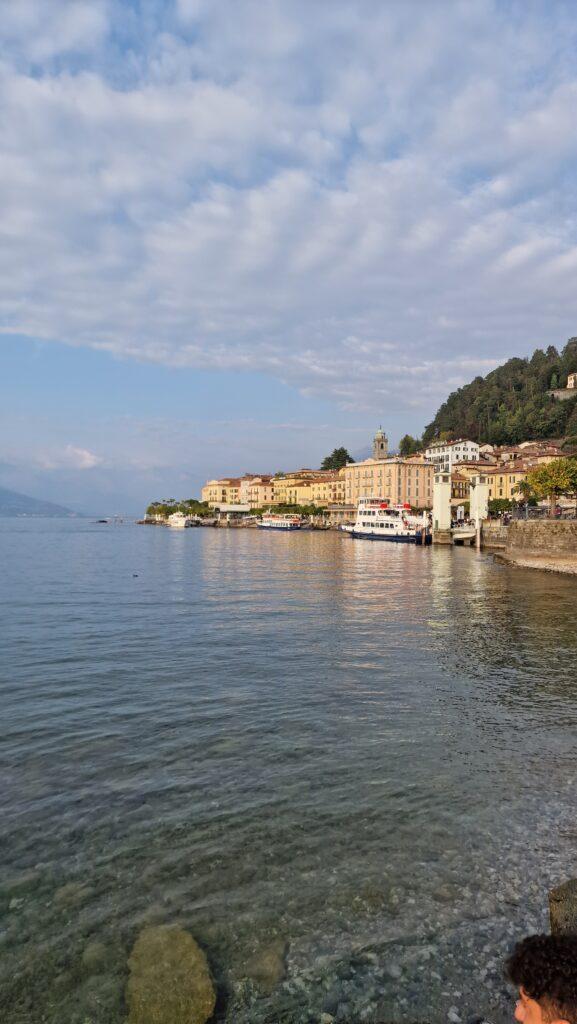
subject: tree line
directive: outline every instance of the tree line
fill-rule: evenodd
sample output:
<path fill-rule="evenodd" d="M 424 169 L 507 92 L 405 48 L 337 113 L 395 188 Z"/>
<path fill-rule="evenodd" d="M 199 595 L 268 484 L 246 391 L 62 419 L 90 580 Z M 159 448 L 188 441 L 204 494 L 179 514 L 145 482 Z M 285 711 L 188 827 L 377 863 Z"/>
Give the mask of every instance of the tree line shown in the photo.
<path fill-rule="evenodd" d="M 577 371 L 577 338 L 571 338 L 560 353 L 553 345 L 544 350 L 538 348 L 530 358 L 513 358 L 484 377 L 478 376 L 469 384 L 452 393 L 439 409 L 434 419 L 426 428 L 419 444 L 422 448 L 435 440 L 463 437 L 482 443 L 503 444 L 515 444 L 527 439 L 568 438 L 573 444 L 577 443 L 577 394 L 569 400 L 559 401 L 549 394 L 552 389 L 565 388 L 568 375 Z M 402 441 L 409 445 L 416 440 L 407 435 Z"/>

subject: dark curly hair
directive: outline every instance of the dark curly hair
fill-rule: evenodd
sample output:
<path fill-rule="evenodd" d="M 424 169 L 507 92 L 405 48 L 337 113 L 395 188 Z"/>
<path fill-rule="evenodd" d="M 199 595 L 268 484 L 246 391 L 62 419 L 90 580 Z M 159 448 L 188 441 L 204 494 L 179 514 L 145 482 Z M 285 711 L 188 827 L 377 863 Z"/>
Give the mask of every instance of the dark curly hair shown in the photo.
<path fill-rule="evenodd" d="M 523 988 L 527 995 L 539 1003 L 547 1017 L 566 1020 L 571 1024 L 577 1024 L 577 935 L 558 935 L 536 934 L 526 938 L 516 945 L 506 964 L 507 976 L 515 986 Z"/>

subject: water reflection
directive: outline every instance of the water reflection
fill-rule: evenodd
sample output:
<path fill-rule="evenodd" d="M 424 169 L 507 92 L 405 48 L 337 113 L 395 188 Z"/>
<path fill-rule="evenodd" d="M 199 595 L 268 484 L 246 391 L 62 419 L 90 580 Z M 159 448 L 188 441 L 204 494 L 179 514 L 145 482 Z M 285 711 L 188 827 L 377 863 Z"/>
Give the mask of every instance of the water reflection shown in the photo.
<path fill-rule="evenodd" d="M 231 1021 L 317 1020 L 322 1011 L 341 1019 L 445 1019 L 449 1005 L 507 1020 L 510 1012 L 498 985 L 498 958 L 515 933 L 542 923 L 545 889 L 566 873 L 573 825 L 575 685 L 574 581 L 510 569 L 472 551 L 368 544 L 333 534 L 271 536 L 254 531 L 126 529 L 97 535 L 82 525 L 0 528 L 0 553 L 12 584 L 0 593 L 6 632 L 1 696 L 5 713 L 0 766 L 4 774 L 2 839 L 4 943 L 0 971 L 2 1020 L 121 1022 L 127 950 L 145 921 L 180 920 L 205 946 L 228 1001 L 223 1011 Z M 246 981 L 251 956 L 280 938 L 289 944 L 287 979 L 267 995 Z M 82 953 L 96 939 L 107 949 L 103 968 L 87 972 Z"/>

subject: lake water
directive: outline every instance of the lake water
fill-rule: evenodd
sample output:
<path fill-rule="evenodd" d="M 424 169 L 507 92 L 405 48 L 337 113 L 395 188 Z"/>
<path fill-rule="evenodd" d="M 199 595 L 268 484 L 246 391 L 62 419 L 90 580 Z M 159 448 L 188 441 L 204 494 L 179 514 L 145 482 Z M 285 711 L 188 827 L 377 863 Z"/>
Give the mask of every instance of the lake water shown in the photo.
<path fill-rule="evenodd" d="M 547 925 L 547 889 L 576 874 L 577 680 L 576 579 L 501 566 L 472 550 L 364 543 L 336 533 L 269 534 L 248 530 L 174 530 L 62 520 L 0 520 L 1 681 L 0 786 L 0 1019 L 6 1024 L 121 1024 L 130 947 L 146 923 L 177 922 L 188 928 L 206 951 L 220 990 L 217 1019 L 243 1022 L 317 1022 L 324 1012 L 339 1021 L 443 1021 L 482 1012 L 498 1023 L 510 1019 L 513 1001 L 502 978 L 502 958 L 516 938 Z"/>

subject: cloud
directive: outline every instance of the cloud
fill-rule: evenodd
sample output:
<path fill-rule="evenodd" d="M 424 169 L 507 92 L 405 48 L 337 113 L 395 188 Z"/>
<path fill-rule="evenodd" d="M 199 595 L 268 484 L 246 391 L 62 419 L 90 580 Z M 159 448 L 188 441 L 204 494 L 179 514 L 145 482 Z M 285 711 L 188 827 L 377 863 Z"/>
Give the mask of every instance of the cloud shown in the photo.
<path fill-rule="evenodd" d="M 75 53 L 84 54 L 99 47 L 105 38 L 108 27 L 107 0 L 17 0 L 3 5 L 0 27 L 0 37 L 4 51 L 10 53 L 14 59 L 25 60 L 33 64 L 42 64 L 59 55 Z"/>
<path fill-rule="evenodd" d="M 34 460 L 41 469 L 50 471 L 64 469 L 81 470 L 90 470 L 100 466 L 104 463 L 104 459 L 87 449 L 69 444 L 59 451 L 53 450 L 38 454 Z"/>
<path fill-rule="evenodd" d="M 577 86 L 574 64 L 575 24 L 565 4 L 546 10 L 482 2 L 383 4 L 374 0 L 312 5 L 301 0 L 264 4 L 252 0 L 214 5 L 198 0 L 148 4 L 138 20 L 119 2 L 21 2 L 3 19 L 4 61 L 0 69 L 3 129 L 0 138 L 0 191 L 5 211 L 0 226 L 0 306 L 4 331 L 104 350 L 116 356 L 176 366 L 259 371 L 349 408 L 422 406 L 424 417 L 446 394 L 448 380 L 463 384 L 472 370 L 574 333 L 577 318 L 575 188 L 576 135 L 572 128 Z"/>

